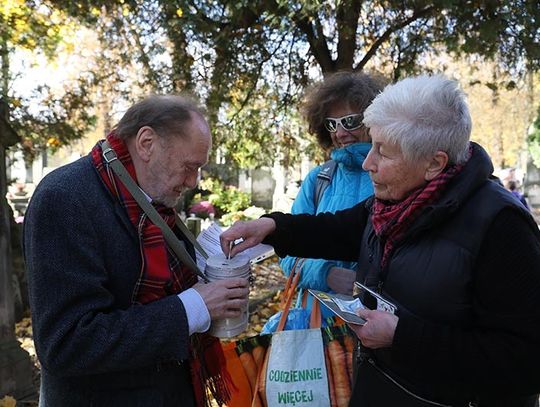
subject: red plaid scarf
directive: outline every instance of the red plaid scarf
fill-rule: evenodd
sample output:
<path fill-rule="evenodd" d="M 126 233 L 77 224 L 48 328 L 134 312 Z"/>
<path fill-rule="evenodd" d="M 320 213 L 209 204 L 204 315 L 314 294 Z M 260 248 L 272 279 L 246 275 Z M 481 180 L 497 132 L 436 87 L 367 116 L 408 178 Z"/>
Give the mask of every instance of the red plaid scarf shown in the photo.
<path fill-rule="evenodd" d="M 377 237 L 385 239 L 383 254 L 380 264 L 381 270 L 385 268 L 392 252 L 396 245 L 404 236 L 408 228 L 421 213 L 423 208 L 438 200 L 450 180 L 463 169 L 463 164 L 459 165 L 454 165 L 449 167 L 424 186 L 414 191 L 404 200 L 395 204 L 380 200 L 375 198 L 373 206 L 372 219 L 372 224 Z"/>
<path fill-rule="evenodd" d="M 132 304 L 145 304 L 167 296 L 179 293 L 194 285 L 198 280 L 196 275 L 187 267 L 179 262 L 178 258 L 169 248 L 165 241 L 161 230 L 151 222 L 128 190 L 103 160 L 101 143 L 99 141 L 91 152 L 93 163 L 106 186 L 118 199 L 126 210 L 131 222 L 138 232 L 142 262 L 139 278 L 133 291 Z M 210 391 L 218 403 L 223 404 L 230 399 L 230 394 L 227 388 L 230 378 L 225 367 L 225 360 L 219 340 L 207 334 L 196 334 L 192 336 L 191 345 L 192 360 L 190 361 L 193 386 L 198 406 L 209 406 L 206 389 Z M 107 140 L 132 178 L 137 181 L 134 165 L 124 142 L 111 133 L 107 136 Z M 175 229 L 175 210 L 162 205 L 152 203 L 160 215 L 171 228 Z"/>

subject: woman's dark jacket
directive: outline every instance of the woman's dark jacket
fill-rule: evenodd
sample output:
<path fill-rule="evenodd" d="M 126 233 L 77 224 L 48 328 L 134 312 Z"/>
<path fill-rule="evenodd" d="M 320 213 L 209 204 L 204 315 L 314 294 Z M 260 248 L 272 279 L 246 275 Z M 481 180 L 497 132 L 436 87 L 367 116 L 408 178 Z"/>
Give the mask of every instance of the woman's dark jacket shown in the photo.
<path fill-rule="evenodd" d="M 132 296 L 141 268 L 141 258 L 137 233 L 124 210 L 105 187 L 87 156 L 73 163 L 55 170 L 41 181 L 32 197 L 24 222 L 24 250 L 29 286 L 34 338 L 37 352 L 42 367 L 40 406 L 165 406 L 192 405 L 192 391 L 187 362 L 178 363 L 189 358 L 189 331 L 186 313 L 182 303 L 175 294 L 145 305 L 132 305 Z"/>
<path fill-rule="evenodd" d="M 464 168 L 450 183 L 442 197 L 434 204 L 423 209 L 393 252 L 386 268 L 382 271 L 379 264 L 382 252 L 382 243 L 373 231 L 370 218 L 372 198 L 346 211 L 318 216 L 271 214 L 278 228 L 265 242 L 273 245 L 280 256 L 287 254 L 306 257 L 323 257 L 359 260 L 358 280 L 376 289 L 398 306 L 399 320 L 391 347 L 375 351 L 367 349 L 362 357 L 351 405 L 381 407 L 430 405 L 407 393 L 445 405 L 462 406 L 471 402 L 483 406 L 534 406 L 540 387 L 538 368 L 540 361 L 540 233 L 530 214 L 504 189 L 488 179 L 493 169 L 487 154 L 481 147 L 473 144 L 473 155 Z"/>

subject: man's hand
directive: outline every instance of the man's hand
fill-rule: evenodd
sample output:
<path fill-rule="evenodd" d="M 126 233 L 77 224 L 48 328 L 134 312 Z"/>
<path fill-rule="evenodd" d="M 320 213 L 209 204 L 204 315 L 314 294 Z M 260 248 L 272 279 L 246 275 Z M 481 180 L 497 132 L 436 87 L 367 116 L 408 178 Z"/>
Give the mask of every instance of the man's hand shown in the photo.
<path fill-rule="evenodd" d="M 362 309 L 356 311 L 356 314 L 363 318 L 367 321 L 365 325 L 361 326 L 352 324 L 349 324 L 349 327 L 354 330 L 363 345 L 369 348 L 374 349 L 390 347 L 392 344 L 395 331 L 399 318 L 393 314 L 388 312 L 372 310 Z"/>
<path fill-rule="evenodd" d="M 352 295 L 353 291 L 353 287 L 356 275 L 355 271 L 349 269 L 338 267 L 331 267 L 328 273 L 327 278 L 327 284 L 331 290 L 337 293 L 349 295 Z"/>
<path fill-rule="evenodd" d="M 249 287 L 249 283 L 247 279 L 239 278 L 228 279 L 215 281 L 206 284 L 202 283 L 198 283 L 192 287 L 199 293 L 206 305 L 209 313 L 212 320 L 219 319 L 234 318 L 239 317 L 246 308 L 248 304 Z"/>
<path fill-rule="evenodd" d="M 239 239 L 243 239 L 243 242 L 236 244 L 230 252 L 230 258 L 241 252 L 262 242 L 264 238 L 275 230 L 276 225 L 273 219 L 269 218 L 260 218 L 255 220 L 247 222 L 242 221 L 238 221 L 230 228 L 220 235 L 220 241 L 223 252 L 228 257 L 231 243 Z"/>

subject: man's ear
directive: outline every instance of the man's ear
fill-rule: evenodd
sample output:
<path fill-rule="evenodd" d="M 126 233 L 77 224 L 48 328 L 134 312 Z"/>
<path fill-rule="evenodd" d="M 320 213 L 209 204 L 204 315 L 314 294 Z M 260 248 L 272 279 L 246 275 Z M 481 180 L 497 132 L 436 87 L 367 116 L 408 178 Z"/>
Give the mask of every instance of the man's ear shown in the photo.
<path fill-rule="evenodd" d="M 429 161 L 426 169 L 425 176 L 425 181 L 431 181 L 443 171 L 446 167 L 448 163 L 448 154 L 442 151 L 437 151 L 433 157 Z"/>
<path fill-rule="evenodd" d="M 137 153 L 140 158 L 143 162 L 148 162 L 153 152 L 158 141 L 158 136 L 152 128 L 148 126 L 142 126 L 138 131 L 134 139 L 134 146 Z"/>

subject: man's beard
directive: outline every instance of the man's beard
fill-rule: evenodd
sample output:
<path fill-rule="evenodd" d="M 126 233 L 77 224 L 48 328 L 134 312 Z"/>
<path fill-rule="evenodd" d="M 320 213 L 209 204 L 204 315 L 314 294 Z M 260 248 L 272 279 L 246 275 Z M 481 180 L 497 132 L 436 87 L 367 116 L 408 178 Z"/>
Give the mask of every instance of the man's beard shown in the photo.
<path fill-rule="evenodd" d="M 160 204 L 168 208 L 176 208 L 176 207 L 180 201 L 182 194 L 179 194 L 179 195 L 175 197 L 171 196 L 159 196 L 153 199 L 155 202 Z"/>

